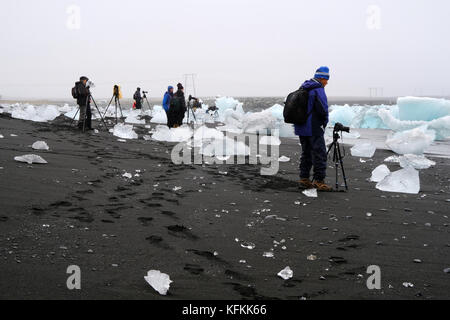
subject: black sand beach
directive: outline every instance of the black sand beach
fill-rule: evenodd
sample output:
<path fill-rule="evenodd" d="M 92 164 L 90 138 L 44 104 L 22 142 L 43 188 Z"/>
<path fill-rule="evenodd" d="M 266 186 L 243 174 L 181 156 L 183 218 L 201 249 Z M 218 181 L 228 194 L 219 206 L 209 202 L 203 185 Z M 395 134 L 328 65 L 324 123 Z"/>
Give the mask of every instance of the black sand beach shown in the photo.
<path fill-rule="evenodd" d="M 281 147 L 281 155 L 291 157 L 291 162 L 281 164 L 280 174 L 273 177 L 261 177 L 257 166 L 175 166 L 170 159 L 171 144 L 141 140 L 148 130 L 140 130 L 140 140 L 122 143 L 106 132 L 83 134 L 64 125 L 60 117 L 53 123 L 34 123 L 11 119 L 5 114 L 0 116 L 0 150 L 0 299 L 302 299 L 450 299 L 450 275 L 443 271 L 450 266 L 449 203 L 450 160 L 432 159 L 438 163 L 434 168 L 421 171 L 421 193 L 417 195 L 381 193 L 368 180 L 373 169 L 392 153 L 378 150 L 372 161 L 364 163 L 350 156 L 345 159 L 351 190 L 347 193 L 320 194 L 318 199 L 306 198 L 296 187 L 299 145 L 293 140 L 286 140 Z M 150 269 L 160 270 L 170 275 L 173 282 L 168 296 L 160 297 L 143 279 Z M 82 269 L 82 291 L 68 291 L 66 268 L 76 264 Z M 368 291 L 366 270 L 369 265 L 379 265 L 382 272 L 382 290 Z M 30 165 L 14 162 L 14 156 L 37 153 L 50 163 L 44 165 Z M 46 152 L 34 152 L 29 145 L 38 140 L 46 141 L 51 149 Z M 276 274 L 289 265 L 294 272 L 294 278 L 285 282 Z M 126 172 L 141 175 L 131 180 L 121 177 Z M 265 258 L 262 254 L 274 248 L 275 258 Z M 257 246 L 252 250 L 241 247 L 247 241 Z M 413 283 L 413 288 L 405 288 L 402 283 Z M 318 256 L 316 261 L 307 260 L 310 255 Z M 330 181 L 335 171 L 329 168 Z"/>

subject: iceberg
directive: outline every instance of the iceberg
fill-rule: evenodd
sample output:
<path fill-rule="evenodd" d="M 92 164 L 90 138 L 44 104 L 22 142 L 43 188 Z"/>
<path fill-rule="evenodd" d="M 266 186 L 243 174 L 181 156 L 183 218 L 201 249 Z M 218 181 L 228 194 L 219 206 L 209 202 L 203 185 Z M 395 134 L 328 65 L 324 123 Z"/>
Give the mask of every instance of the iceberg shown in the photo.
<path fill-rule="evenodd" d="M 443 99 L 428 98 L 410 97 L 403 97 L 398 99 L 399 117 L 400 120 L 413 121 L 427 121 L 427 122 L 444 117 L 450 116 L 450 101 Z"/>
<path fill-rule="evenodd" d="M 370 143 L 361 143 L 357 144 L 352 148 L 351 149 L 351 153 L 353 157 L 372 158 L 376 152 L 376 148 L 373 144 L 369 142 Z"/>
<path fill-rule="evenodd" d="M 399 157 L 399 162 L 401 167 L 403 168 L 412 167 L 415 169 L 419 170 L 428 169 L 431 167 L 436 165 L 436 163 L 435 162 L 428 159 L 424 156 L 422 155 L 409 154 Z"/>
<path fill-rule="evenodd" d="M 114 128 L 113 131 L 113 135 L 122 139 L 126 139 L 130 140 L 134 139 L 138 139 L 138 135 L 134 132 L 133 127 L 132 125 L 121 124 L 117 124 Z"/>
<path fill-rule="evenodd" d="M 389 169 L 386 165 L 380 165 L 372 172 L 372 176 L 370 179 L 370 181 L 375 182 L 380 182 L 383 180 L 391 173 Z"/>
<path fill-rule="evenodd" d="M 168 122 L 167 114 L 166 113 L 162 106 L 154 106 L 152 114 L 152 118 L 150 122 L 156 124 L 167 124 Z"/>
<path fill-rule="evenodd" d="M 386 144 L 388 148 L 396 153 L 401 155 L 408 154 L 414 154 L 419 155 L 423 154 L 425 150 L 432 144 L 435 139 L 435 131 L 427 130 L 423 127 L 418 128 L 407 131 L 397 133 L 388 137 Z"/>
<path fill-rule="evenodd" d="M 161 295 L 165 296 L 168 292 L 173 281 L 171 281 L 170 276 L 161 272 L 157 270 L 150 270 L 147 275 L 148 276 L 144 277 L 145 281 L 156 291 Z"/>
<path fill-rule="evenodd" d="M 38 150 L 49 150 L 49 147 L 46 142 L 42 141 L 38 141 L 36 142 L 32 145 L 32 147 L 33 149 Z"/>
<path fill-rule="evenodd" d="M 387 176 L 387 177 L 377 184 L 376 188 L 382 191 L 395 193 L 418 194 L 420 191 L 420 183 L 419 172 L 412 167 L 408 167 L 399 171 L 394 172 Z"/>
<path fill-rule="evenodd" d="M 14 158 L 15 161 L 20 162 L 31 164 L 35 163 L 36 164 L 47 164 L 48 162 L 41 157 L 37 155 L 31 154 L 32 155 L 28 155 L 18 156 Z"/>

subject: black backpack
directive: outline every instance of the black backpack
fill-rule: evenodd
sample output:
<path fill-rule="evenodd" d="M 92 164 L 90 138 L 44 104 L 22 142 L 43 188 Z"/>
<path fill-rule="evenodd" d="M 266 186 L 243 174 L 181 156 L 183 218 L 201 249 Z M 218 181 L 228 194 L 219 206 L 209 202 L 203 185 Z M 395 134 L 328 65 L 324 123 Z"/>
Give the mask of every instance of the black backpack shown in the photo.
<path fill-rule="evenodd" d="M 71 93 L 74 99 L 78 99 L 78 89 L 76 84 L 75 87 L 72 88 Z"/>
<path fill-rule="evenodd" d="M 285 103 L 284 114 L 284 119 L 287 124 L 303 125 L 307 122 L 309 117 L 311 116 L 312 112 L 308 114 L 308 109 L 309 95 L 310 91 L 302 88 L 290 94 L 287 98 Z"/>

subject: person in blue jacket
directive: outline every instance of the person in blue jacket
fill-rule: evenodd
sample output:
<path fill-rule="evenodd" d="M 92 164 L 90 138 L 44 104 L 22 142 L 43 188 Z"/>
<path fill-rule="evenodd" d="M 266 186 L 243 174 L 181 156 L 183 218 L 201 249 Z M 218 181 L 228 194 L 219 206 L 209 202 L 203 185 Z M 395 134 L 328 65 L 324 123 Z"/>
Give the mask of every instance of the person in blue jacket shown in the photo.
<path fill-rule="evenodd" d="M 329 120 L 329 114 L 328 101 L 325 89 L 330 78 L 330 71 L 328 67 L 321 67 L 316 72 L 314 78 L 305 82 L 301 87 L 309 92 L 308 111 L 309 116 L 307 122 L 303 125 L 295 125 L 295 134 L 300 137 L 302 152 L 300 167 L 300 188 L 309 189 L 315 188 L 319 191 L 331 192 L 332 188 L 328 186 L 325 182 L 327 167 L 327 150 L 324 136 Z M 310 180 L 311 171 L 314 167 L 314 172 L 313 181 Z"/>
<path fill-rule="evenodd" d="M 171 86 L 169 86 L 168 89 L 169 90 L 165 93 L 163 101 L 163 107 L 167 114 L 168 110 L 169 111 L 171 99 L 173 98 L 174 92 L 174 88 Z"/>

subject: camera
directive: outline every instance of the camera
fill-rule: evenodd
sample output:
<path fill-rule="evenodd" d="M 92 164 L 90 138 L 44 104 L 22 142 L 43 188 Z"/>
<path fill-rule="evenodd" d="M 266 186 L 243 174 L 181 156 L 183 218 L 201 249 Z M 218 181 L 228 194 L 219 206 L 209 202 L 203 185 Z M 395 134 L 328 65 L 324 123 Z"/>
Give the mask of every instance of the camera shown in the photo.
<path fill-rule="evenodd" d="M 345 126 L 344 125 L 340 123 L 336 123 L 334 128 L 334 132 L 343 132 L 350 133 L 350 128 Z"/>
<path fill-rule="evenodd" d="M 92 81 L 88 80 L 86 84 L 86 87 L 89 88 L 95 88 L 95 85 Z"/>
<path fill-rule="evenodd" d="M 144 95 L 150 93 L 147 91 L 143 91 L 143 93 Z"/>
<path fill-rule="evenodd" d="M 193 101 L 191 100 L 199 101 L 199 99 L 194 97 L 191 95 L 189 97 L 189 102 Z"/>

